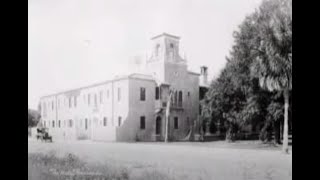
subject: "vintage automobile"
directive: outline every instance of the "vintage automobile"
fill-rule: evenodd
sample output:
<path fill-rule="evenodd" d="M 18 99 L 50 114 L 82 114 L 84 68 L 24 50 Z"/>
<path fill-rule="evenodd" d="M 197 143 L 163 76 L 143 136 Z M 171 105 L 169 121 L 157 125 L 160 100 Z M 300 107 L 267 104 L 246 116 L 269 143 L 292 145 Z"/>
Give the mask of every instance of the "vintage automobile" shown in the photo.
<path fill-rule="evenodd" d="M 52 136 L 49 135 L 48 130 L 47 128 L 39 128 L 37 129 L 37 133 L 36 137 L 38 141 L 39 140 L 47 142 L 47 141 L 52 142 Z"/>

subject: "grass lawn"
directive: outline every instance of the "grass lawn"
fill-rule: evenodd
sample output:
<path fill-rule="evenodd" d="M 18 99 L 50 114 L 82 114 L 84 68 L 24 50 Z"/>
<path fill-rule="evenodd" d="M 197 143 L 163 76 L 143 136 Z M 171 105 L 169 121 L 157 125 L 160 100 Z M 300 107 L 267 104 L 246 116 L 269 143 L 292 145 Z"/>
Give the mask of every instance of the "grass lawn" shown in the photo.
<path fill-rule="evenodd" d="M 41 177 L 41 174 L 54 179 L 50 174 L 56 174 L 57 171 L 61 173 L 59 169 L 68 170 L 67 172 L 84 172 L 103 176 L 106 179 L 146 179 L 150 180 L 157 179 L 187 179 L 240 180 L 252 179 L 259 180 L 269 179 L 278 180 L 287 180 L 292 179 L 292 150 L 289 155 L 281 153 L 281 147 L 274 147 L 260 144 L 255 141 L 248 141 L 232 143 L 230 144 L 222 141 L 201 143 L 195 142 L 156 143 L 110 143 L 85 141 L 65 142 L 43 143 L 32 140 L 28 140 L 29 168 L 29 176 L 36 177 Z M 66 165 L 70 160 L 71 156 L 71 162 L 77 165 Z M 46 165 L 40 164 L 47 161 Z"/>

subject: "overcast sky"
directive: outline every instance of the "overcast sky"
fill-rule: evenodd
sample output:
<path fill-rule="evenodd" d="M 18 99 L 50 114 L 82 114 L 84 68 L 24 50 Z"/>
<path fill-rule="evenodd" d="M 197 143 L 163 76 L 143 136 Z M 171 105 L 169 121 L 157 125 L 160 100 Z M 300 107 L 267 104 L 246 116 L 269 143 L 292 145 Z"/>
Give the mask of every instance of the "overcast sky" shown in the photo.
<path fill-rule="evenodd" d="M 225 64 L 225 57 L 228 56 L 233 43 L 232 33 L 249 13 L 250 14 L 260 4 L 261 0 L 28 0 L 28 104 L 30 108 L 36 108 L 41 96 L 50 94 L 111 79 L 118 74 L 125 74 L 128 70 L 129 61 L 138 55 L 144 59 L 151 54 L 151 42 L 150 38 L 164 32 L 181 37 L 180 44 L 180 53 L 182 57 L 186 54 L 189 70 L 199 72 L 200 66 L 205 65 L 209 67 L 209 79 L 216 77 Z"/>

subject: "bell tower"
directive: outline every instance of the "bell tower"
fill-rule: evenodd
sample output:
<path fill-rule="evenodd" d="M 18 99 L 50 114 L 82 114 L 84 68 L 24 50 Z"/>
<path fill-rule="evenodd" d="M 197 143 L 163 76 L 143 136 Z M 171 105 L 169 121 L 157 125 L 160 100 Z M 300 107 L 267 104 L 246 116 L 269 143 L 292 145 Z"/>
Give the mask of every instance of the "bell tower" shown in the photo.
<path fill-rule="evenodd" d="M 146 65 L 149 72 L 151 74 L 157 79 L 160 81 L 164 82 L 168 82 L 168 78 L 165 78 L 168 76 L 167 69 L 173 69 L 167 66 L 180 66 L 186 69 L 186 61 L 180 57 L 179 50 L 179 43 L 180 37 L 172 35 L 165 33 L 163 33 L 159 35 L 152 38 L 151 39 L 153 42 L 152 50 L 152 54 L 151 56 L 147 61 Z M 180 68 L 173 68 L 177 70 L 178 72 Z"/>

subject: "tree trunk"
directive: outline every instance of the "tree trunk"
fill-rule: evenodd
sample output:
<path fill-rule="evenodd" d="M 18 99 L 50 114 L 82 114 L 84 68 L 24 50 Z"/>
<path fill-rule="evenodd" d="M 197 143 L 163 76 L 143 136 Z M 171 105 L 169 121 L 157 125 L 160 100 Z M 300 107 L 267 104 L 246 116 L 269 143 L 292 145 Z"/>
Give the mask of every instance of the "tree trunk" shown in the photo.
<path fill-rule="evenodd" d="M 169 92 L 168 100 L 167 101 L 167 105 L 165 118 L 166 122 L 165 127 L 166 125 L 165 130 L 165 142 L 168 142 L 168 137 L 169 131 L 168 133 L 169 129 L 169 119 L 170 113 L 171 97 L 173 92 Z"/>
<path fill-rule="evenodd" d="M 206 120 L 205 129 L 205 135 L 209 136 L 210 134 L 211 136 L 210 127 L 210 123 L 208 119 Z"/>
<path fill-rule="evenodd" d="M 165 142 L 168 142 L 168 131 L 169 127 L 168 129 L 169 123 L 169 116 L 166 116 L 166 121 L 165 134 Z"/>
<path fill-rule="evenodd" d="M 280 133 L 281 135 L 280 131 L 281 133 L 280 128 L 280 120 L 275 121 L 273 122 L 274 124 L 273 129 L 274 127 L 274 137 L 275 139 L 274 140 L 276 144 L 280 144 L 281 143 L 280 140 L 280 135 L 281 137 Z"/>
<path fill-rule="evenodd" d="M 286 89 L 284 91 L 284 98 L 285 102 L 284 107 L 285 105 L 284 109 L 285 113 L 284 111 L 284 118 L 283 135 L 283 149 L 282 149 L 284 153 L 288 153 L 288 116 L 289 100 L 289 91 L 290 90 Z"/>

